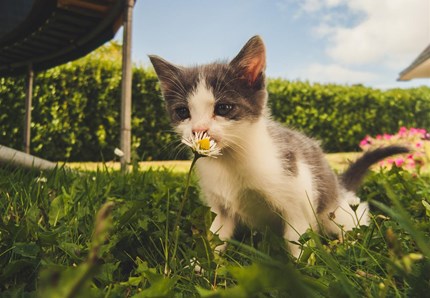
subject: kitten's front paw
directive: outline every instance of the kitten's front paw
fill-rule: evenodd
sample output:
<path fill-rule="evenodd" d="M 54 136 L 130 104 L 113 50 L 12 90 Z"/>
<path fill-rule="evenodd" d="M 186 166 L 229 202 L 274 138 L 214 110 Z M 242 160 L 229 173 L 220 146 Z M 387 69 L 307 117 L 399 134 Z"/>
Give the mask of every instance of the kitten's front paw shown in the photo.
<path fill-rule="evenodd" d="M 198 274 L 203 274 L 204 272 L 204 270 L 197 258 L 196 259 L 195 257 L 190 260 L 190 266 L 193 267 L 194 267 L 194 272 Z M 224 252 L 226 251 L 228 243 L 226 242 L 225 242 L 221 245 L 216 246 L 215 251 L 214 249 L 215 254 L 220 255 Z"/>
<path fill-rule="evenodd" d="M 223 244 L 216 246 L 214 251 L 216 252 L 214 253 L 220 254 L 226 251 L 228 243 L 226 242 L 223 243 Z"/>
<path fill-rule="evenodd" d="M 289 246 L 290 251 L 291 255 L 295 258 L 296 261 L 298 261 L 301 255 L 302 251 L 302 249 L 300 245 L 290 243 Z"/>
<path fill-rule="evenodd" d="M 194 267 L 194 272 L 198 274 L 202 274 L 204 273 L 204 269 L 201 266 L 198 260 L 195 257 L 190 260 L 191 267 Z"/>

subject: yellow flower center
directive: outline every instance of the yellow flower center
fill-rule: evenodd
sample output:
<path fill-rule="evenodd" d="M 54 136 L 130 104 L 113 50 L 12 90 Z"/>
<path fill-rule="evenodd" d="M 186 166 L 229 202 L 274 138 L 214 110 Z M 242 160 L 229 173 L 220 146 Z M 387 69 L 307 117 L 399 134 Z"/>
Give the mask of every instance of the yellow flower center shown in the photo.
<path fill-rule="evenodd" d="M 199 140 L 198 142 L 200 149 L 205 150 L 209 150 L 210 148 L 210 139 L 208 138 L 204 138 L 206 139 Z"/>

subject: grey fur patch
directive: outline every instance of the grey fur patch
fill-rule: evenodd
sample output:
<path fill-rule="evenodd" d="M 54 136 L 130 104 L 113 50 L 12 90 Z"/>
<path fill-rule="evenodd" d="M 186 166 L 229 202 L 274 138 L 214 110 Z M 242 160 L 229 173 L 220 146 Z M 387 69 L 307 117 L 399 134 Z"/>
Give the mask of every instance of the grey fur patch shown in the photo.
<path fill-rule="evenodd" d="M 216 104 L 230 104 L 234 106 L 231 112 L 224 117 L 236 121 L 244 119 L 258 119 L 261 115 L 266 103 L 267 95 L 264 82 L 263 82 L 257 87 L 253 88 L 249 88 L 247 81 L 240 77 L 236 69 L 229 64 L 214 63 L 204 66 L 201 73 L 205 80 L 207 85 L 211 90 L 215 97 Z"/>
<path fill-rule="evenodd" d="M 149 56 L 159 79 L 164 99 L 166 103 L 166 107 L 173 125 L 178 124 L 181 120 L 177 115 L 175 111 L 177 108 L 188 107 L 188 98 L 195 90 L 199 81 L 200 67 L 193 67 L 185 68 L 180 66 L 176 66 L 157 56 Z"/>
<path fill-rule="evenodd" d="M 313 178 L 313 183 L 316 187 L 318 195 L 317 207 L 316 212 L 319 214 L 325 210 L 325 208 L 338 198 L 339 186 L 336 176 L 331 169 L 318 142 L 296 131 L 280 125 L 279 123 L 271 122 L 269 128 L 269 132 L 276 142 L 283 158 L 283 165 L 286 172 L 293 176 L 297 176 L 297 162 L 300 160 L 305 162 L 310 168 Z"/>

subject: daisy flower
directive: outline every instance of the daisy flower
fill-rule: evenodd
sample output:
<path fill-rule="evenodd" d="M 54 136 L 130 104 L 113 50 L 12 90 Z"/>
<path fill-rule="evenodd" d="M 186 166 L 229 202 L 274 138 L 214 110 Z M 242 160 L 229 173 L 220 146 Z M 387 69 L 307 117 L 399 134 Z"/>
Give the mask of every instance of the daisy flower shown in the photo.
<path fill-rule="evenodd" d="M 217 145 L 217 143 L 209 136 L 207 132 L 198 132 L 191 135 L 187 138 L 182 138 L 182 143 L 190 147 L 195 154 L 199 156 L 206 156 L 215 158 L 218 156 L 222 155 L 221 150 Z"/>
<path fill-rule="evenodd" d="M 124 152 L 120 149 L 119 148 L 115 148 L 114 153 L 115 155 L 119 157 L 123 157 L 124 156 Z"/>

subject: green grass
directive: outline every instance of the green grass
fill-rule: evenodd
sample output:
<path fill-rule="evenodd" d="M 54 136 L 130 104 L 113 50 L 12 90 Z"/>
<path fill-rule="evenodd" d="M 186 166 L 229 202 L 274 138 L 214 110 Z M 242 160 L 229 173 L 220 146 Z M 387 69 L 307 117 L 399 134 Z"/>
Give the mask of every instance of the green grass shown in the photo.
<path fill-rule="evenodd" d="M 146 171 L 151 169 L 156 170 L 164 170 L 176 172 L 185 173 L 189 170 L 192 161 L 184 160 L 172 160 L 170 161 L 151 161 L 139 162 L 139 170 Z M 116 170 L 120 170 L 120 163 L 118 162 L 111 161 L 103 163 L 97 162 L 75 162 L 65 163 L 66 166 L 76 170 L 87 171 L 97 171 L 97 169 L 104 170 L 102 169 Z"/>
<path fill-rule="evenodd" d="M 139 168 L 144 171 L 151 169 L 156 170 L 170 170 L 176 172 L 184 173 L 188 172 L 191 162 L 187 160 L 172 160 L 170 161 L 151 161 L 139 162 Z M 345 170 L 351 162 L 352 162 L 362 155 L 362 152 L 346 152 L 344 153 L 330 153 L 326 154 L 326 158 L 334 170 L 341 172 Z M 75 162 L 65 163 L 65 165 L 73 169 L 76 169 L 84 171 L 95 171 L 98 169 L 104 169 L 104 168 L 116 170 L 120 170 L 120 163 L 111 161 L 106 163 L 94 162 Z M 426 166 L 421 169 L 422 172 L 430 174 L 430 167 Z M 378 164 L 373 168 L 378 171 Z"/>
<path fill-rule="evenodd" d="M 312 231 L 303 235 L 301 241 L 305 248 L 303 257 L 297 262 L 292 261 L 281 239 L 269 231 L 252 232 L 244 230 L 240 237 L 231 242 L 226 253 L 220 256 L 212 252 L 220 240 L 208 231 L 213 215 L 199 200 L 199 190 L 193 179 L 182 215 L 177 212 L 185 189 L 186 173 L 170 169 L 133 170 L 125 175 L 106 167 L 96 171 L 83 173 L 71 172 L 63 168 L 43 173 L 12 169 L 0 169 L 0 296 L 5 297 L 76 297 L 284 297 L 425 297 L 430 289 L 430 178 L 425 175 L 417 175 L 394 168 L 388 171 L 371 173 L 360 191 L 360 197 L 371 202 L 373 219 L 369 227 L 360 227 L 344 234 L 343 243 Z M 197 259 L 204 272 L 194 273 L 193 259 Z M 176 235 L 174 225 L 177 220 L 180 228 Z"/>
<path fill-rule="evenodd" d="M 151 169 L 158 170 L 171 170 L 175 172 L 179 172 L 184 173 L 188 172 L 192 161 L 184 160 L 172 160 L 170 161 L 151 161 L 139 162 L 139 168 L 144 171 Z M 65 163 L 66 166 L 71 168 L 84 171 L 94 171 L 105 168 L 116 170 L 120 170 L 120 163 L 118 162 L 111 161 L 103 163 L 97 162 L 73 162 Z M 348 165 L 350 161 L 357 159 L 362 153 L 348 152 L 350 153 L 331 153 L 326 155 L 327 159 L 332 167 L 336 170 L 341 171 L 345 169 Z"/>

